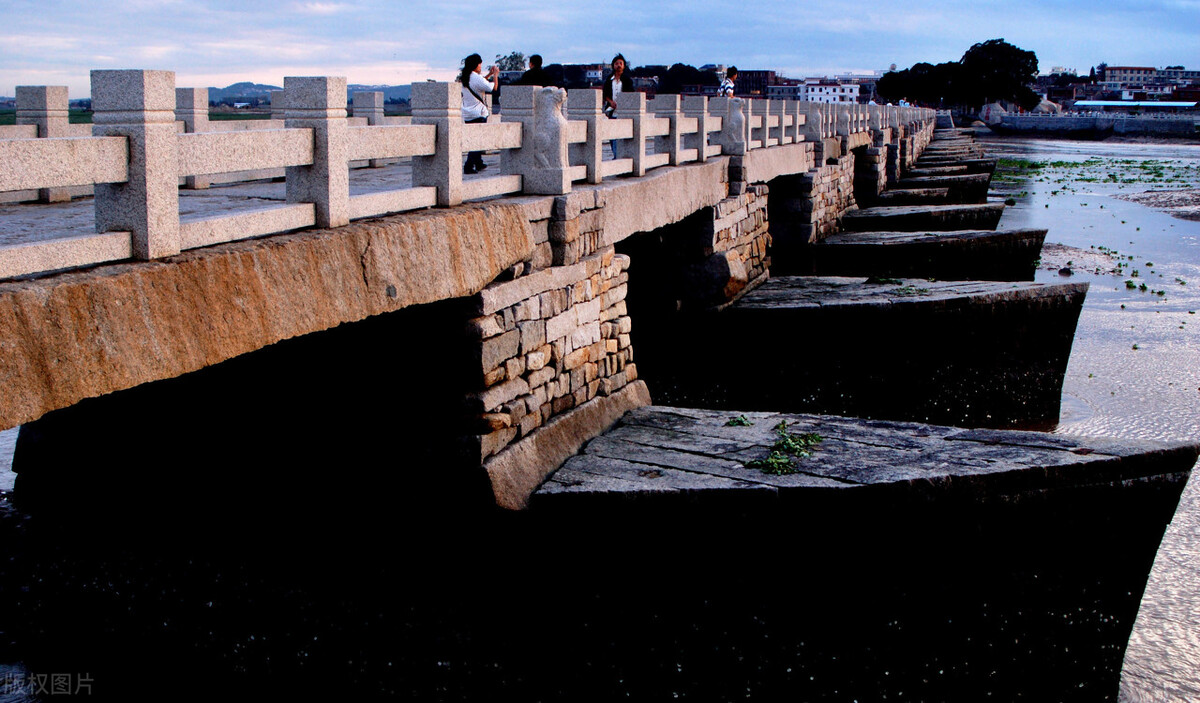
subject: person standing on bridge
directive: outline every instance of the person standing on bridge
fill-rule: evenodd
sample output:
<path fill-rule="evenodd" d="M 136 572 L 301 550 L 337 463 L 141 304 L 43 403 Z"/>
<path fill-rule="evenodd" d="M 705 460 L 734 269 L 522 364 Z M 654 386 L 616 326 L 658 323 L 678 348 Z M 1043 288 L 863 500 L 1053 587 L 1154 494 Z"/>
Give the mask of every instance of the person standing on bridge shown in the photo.
<path fill-rule="evenodd" d="M 534 54 L 529 57 L 530 69 L 525 72 L 516 83 L 519 85 L 527 85 L 547 87 L 557 87 L 556 83 L 548 72 L 543 67 L 543 59 L 539 54 Z"/>
<path fill-rule="evenodd" d="M 735 83 L 738 73 L 736 66 L 730 66 L 727 70 L 726 74 L 719 87 L 718 92 L 718 97 L 723 97 L 730 98 L 734 97 L 735 89 Z"/>
<path fill-rule="evenodd" d="M 615 117 L 615 111 L 617 107 L 615 96 L 623 92 L 628 93 L 635 92 L 632 80 L 626 73 L 627 62 L 624 56 L 619 53 L 612 59 L 612 76 L 603 84 L 602 93 L 604 105 L 603 110 L 605 115 L 611 119 Z M 613 158 L 617 159 L 617 143 L 615 139 L 611 143 Z"/>
<path fill-rule="evenodd" d="M 465 58 L 459 80 L 462 85 L 462 116 L 465 124 L 486 123 L 489 112 L 482 93 L 492 93 L 498 88 L 499 70 L 496 65 L 490 66 L 486 76 L 482 76 L 482 57 L 478 54 L 472 54 Z M 487 168 L 482 159 L 483 151 L 471 151 L 464 166 L 464 174 L 477 173 Z"/>

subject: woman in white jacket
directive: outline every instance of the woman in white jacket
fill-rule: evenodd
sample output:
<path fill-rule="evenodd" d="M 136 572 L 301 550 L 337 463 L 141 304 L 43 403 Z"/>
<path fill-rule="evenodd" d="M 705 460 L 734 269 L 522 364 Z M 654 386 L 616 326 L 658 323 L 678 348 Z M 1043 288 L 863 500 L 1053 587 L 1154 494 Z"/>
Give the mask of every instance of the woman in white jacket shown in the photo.
<path fill-rule="evenodd" d="M 489 113 L 483 97 L 483 93 L 491 93 L 498 88 L 499 68 L 494 65 L 490 67 L 486 76 L 481 75 L 483 58 L 478 54 L 472 54 L 464 59 L 463 66 L 459 79 L 462 86 L 462 116 L 465 123 L 486 123 Z M 483 152 L 475 151 L 469 153 L 464 168 L 464 173 L 471 174 L 484 170 L 486 166 L 482 159 Z"/>

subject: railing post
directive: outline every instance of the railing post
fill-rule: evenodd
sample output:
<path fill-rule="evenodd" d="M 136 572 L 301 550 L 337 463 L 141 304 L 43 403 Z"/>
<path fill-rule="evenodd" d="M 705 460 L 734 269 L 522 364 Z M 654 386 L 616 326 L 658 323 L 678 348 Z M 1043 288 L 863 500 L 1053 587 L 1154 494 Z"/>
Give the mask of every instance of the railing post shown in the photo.
<path fill-rule="evenodd" d="M 792 143 L 798 143 L 804 141 L 804 129 L 806 118 L 802 102 L 795 100 L 784 100 L 784 115 L 790 115 L 792 119 L 792 123 L 787 132 L 790 137 Z"/>
<path fill-rule="evenodd" d="M 208 88 L 175 88 L 176 100 L 175 117 L 177 121 L 183 121 L 186 134 L 209 131 Z M 190 175 L 185 177 L 185 187 L 193 190 L 207 189 L 211 184 L 211 177 L 204 175 Z"/>
<path fill-rule="evenodd" d="M 520 122 L 522 126 L 522 148 L 505 150 L 501 156 L 503 173 L 522 175 L 522 193 L 560 195 L 571 191 L 571 183 L 568 152 L 568 126 L 562 108 L 567 99 L 566 91 L 553 87 L 521 86 L 507 86 L 504 95 L 504 109 L 500 118 L 505 122 Z"/>
<path fill-rule="evenodd" d="M 792 131 L 787 123 L 789 115 L 788 110 L 788 105 L 789 101 L 785 99 L 778 99 L 776 100 L 771 100 L 769 114 L 777 119 L 778 125 L 776 129 L 777 143 L 781 145 L 793 143 Z"/>
<path fill-rule="evenodd" d="M 748 148 L 749 121 L 745 112 L 745 101 L 741 98 L 714 98 L 709 102 L 710 110 L 718 114 L 724 114 L 722 128 L 719 137 L 723 155 L 744 155 Z"/>
<path fill-rule="evenodd" d="M 349 223 L 349 151 L 346 115 L 346 77 L 296 77 L 285 77 L 285 124 L 287 128 L 307 128 L 312 130 L 314 143 L 313 164 L 309 166 L 286 167 L 286 200 L 291 203 L 313 203 L 315 207 L 316 225 L 325 228 L 340 227 Z"/>
<path fill-rule="evenodd" d="M 764 99 L 753 99 L 749 101 L 750 111 L 750 123 L 751 131 L 746 148 L 752 148 L 755 141 L 759 143 L 760 148 L 766 148 L 769 144 L 769 109 L 768 101 Z M 760 127 L 755 125 L 761 123 Z"/>
<path fill-rule="evenodd" d="M 463 125 L 461 113 L 461 85 L 457 83 L 435 82 L 412 83 L 411 97 L 413 124 L 436 125 L 436 150 L 433 156 L 414 156 L 412 161 L 413 186 L 437 186 L 437 205 L 443 207 L 455 206 L 462 202 L 462 141 Z"/>
<path fill-rule="evenodd" d="M 64 86 L 16 86 L 16 125 L 37 125 L 37 138 L 57 138 L 69 136 L 69 105 L 68 88 Z M 71 200 L 68 188 L 56 188 L 38 189 L 38 199 L 42 202 L 65 202 Z"/>
<path fill-rule="evenodd" d="M 656 118 L 666 118 L 669 122 L 669 134 L 655 138 L 655 153 L 667 153 L 669 157 L 669 164 L 674 166 L 680 164 L 680 155 L 681 141 L 679 120 L 681 116 L 681 99 L 679 95 L 669 94 L 657 95 L 650 103 L 651 109 Z"/>
<path fill-rule="evenodd" d="M 708 139 L 708 98 L 704 96 L 685 96 L 682 100 L 682 107 L 684 116 L 689 119 L 697 119 L 697 133 L 693 135 L 683 135 L 683 147 L 690 149 L 695 148 L 697 152 L 696 162 L 703 162 L 707 161 Z"/>
<path fill-rule="evenodd" d="M 169 71 L 129 70 L 92 70 L 91 88 L 95 136 L 125 136 L 129 144 L 128 181 L 121 183 L 95 185 L 94 203 L 96 232 L 131 231 L 133 254 L 138 259 L 151 259 L 180 253 L 178 198 L 178 160 L 175 121 L 174 73 Z"/>
<path fill-rule="evenodd" d="M 274 120 L 281 120 L 285 119 L 285 111 L 284 107 L 285 99 L 283 90 L 274 90 L 269 91 L 270 111 L 270 118 Z"/>
<path fill-rule="evenodd" d="M 582 161 L 587 170 L 587 182 L 595 184 L 604 180 L 601 168 L 603 143 L 600 134 L 600 120 L 607 119 L 602 112 L 602 92 L 596 89 L 576 89 L 568 92 L 567 105 L 567 113 L 570 120 L 584 121 L 587 125 L 587 143 L 570 145 L 571 162 Z"/>
<path fill-rule="evenodd" d="M 628 118 L 632 120 L 632 137 L 627 140 L 621 140 L 618 147 L 619 158 L 631 158 L 633 162 L 631 176 L 643 176 L 646 171 L 644 162 L 646 153 L 645 132 L 647 114 L 646 94 L 641 92 L 621 93 L 616 96 L 617 108 L 617 114 L 622 118 Z"/>
<path fill-rule="evenodd" d="M 836 115 L 836 121 L 835 125 L 837 137 L 848 138 L 852 132 L 851 126 L 851 109 L 847 106 L 839 106 Z"/>
<path fill-rule="evenodd" d="M 357 91 L 353 93 L 352 106 L 352 113 L 354 117 L 366 117 L 368 125 L 382 125 L 384 121 L 384 93 L 379 91 Z M 386 161 L 382 159 L 370 159 L 368 167 L 377 168 L 384 166 Z"/>

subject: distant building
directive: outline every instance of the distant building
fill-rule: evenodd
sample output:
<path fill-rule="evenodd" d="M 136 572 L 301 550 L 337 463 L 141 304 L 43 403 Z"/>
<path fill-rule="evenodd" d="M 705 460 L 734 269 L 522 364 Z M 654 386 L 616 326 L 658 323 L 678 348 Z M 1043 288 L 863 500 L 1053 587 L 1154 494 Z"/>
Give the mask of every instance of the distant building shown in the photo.
<path fill-rule="evenodd" d="M 1171 67 L 1157 70 L 1155 74 L 1155 81 L 1159 83 L 1168 83 L 1178 85 L 1194 84 L 1200 81 L 1200 70 L 1187 70 L 1181 67 Z"/>
<path fill-rule="evenodd" d="M 801 100 L 805 100 L 805 85 L 801 80 L 781 78 L 777 84 L 768 86 L 767 91 L 767 97 L 773 99 L 780 99 Z"/>
<path fill-rule="evenodd" d="M 1156 74 L 1155 67 L 1133 66 L 1109 66 L 1104 69 L 1103 83 L 1114 84 L 1118 88 L 1131 84 L 1141 84 L 1154 81 Z"/>
<path fill-rule="evenodd" d="M 765 70 L 739 70 L 735 85 L 735 94 L 741 96 L 766 96 L 768 87 L 777 83 L 775 71 Z"/>
<path fill-rule="evenodd" d="M 804 100 L 811 102 L 832 103 L 857 103 L 862 87 L 857 83 L 827 78 L 807 78 L 805 82 Z"/>

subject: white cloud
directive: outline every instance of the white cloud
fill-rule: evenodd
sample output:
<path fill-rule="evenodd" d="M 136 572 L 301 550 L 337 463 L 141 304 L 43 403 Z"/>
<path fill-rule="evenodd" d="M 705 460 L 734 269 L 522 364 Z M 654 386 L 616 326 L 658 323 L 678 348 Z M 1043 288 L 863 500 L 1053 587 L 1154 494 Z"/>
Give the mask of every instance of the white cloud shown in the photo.
<path fill-rule="evenodd" d="M 295 10 L 303 14 L 324 16 L 336 14 L 353 9 L 353 6 L 347 3 L 308 2 L 304 3 L 299 3 L 295 6 Z"/>

